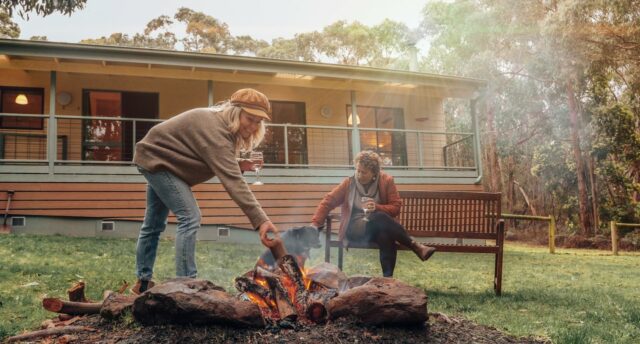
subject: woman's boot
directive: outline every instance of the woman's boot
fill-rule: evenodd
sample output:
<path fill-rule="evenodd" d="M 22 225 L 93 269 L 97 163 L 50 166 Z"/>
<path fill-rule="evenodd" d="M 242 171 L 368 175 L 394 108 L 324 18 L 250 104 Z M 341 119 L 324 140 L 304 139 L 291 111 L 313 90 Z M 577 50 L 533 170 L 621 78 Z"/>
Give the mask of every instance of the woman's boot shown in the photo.
<path fill-rule="evenodd" d="M 410 248 L 422 261 L 426 261 L 427 260 L 435 253 L 436 249 L 433 247 L 428 246 L 417 242 L 412 240 Z"/>

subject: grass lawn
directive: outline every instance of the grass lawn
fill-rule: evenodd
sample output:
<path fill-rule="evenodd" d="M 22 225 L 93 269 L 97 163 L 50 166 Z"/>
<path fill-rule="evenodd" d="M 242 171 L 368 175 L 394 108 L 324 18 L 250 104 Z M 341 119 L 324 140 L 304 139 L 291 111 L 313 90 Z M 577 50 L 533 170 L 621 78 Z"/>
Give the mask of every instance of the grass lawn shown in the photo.
<path fill-rule="evenodd" d="M 426 263 L 421 262 L 409 252 L 400 252 L 395 277 L 408 283 L 425 289 L 429 296 L 429 310 L 463 316 L 483 324 L 493 326 L 513 335 L 531 335 L 548 337 L 557 343 L 640 343 L 640 254 L 625 254 L 615 257 L 604 251 L 574 250 L 560 250 L 554 255 L 548 254 L 545 248 L 507 243 L 504 261 L 503 297 L 496 297 L 492 290 L 493 256 L 482 254 L 437 253 Z M 0 339 L 38 326 L 41 321 L 53 316 L 41 308 L 41 299 L 46 296 L 66 297 L 66 289 L 79 279 L 86 281 L 88 298 L 100 299 L 104 289 L 117 290 L 123 281 L 134 282 L 135 240 L 127 240 L 72 238 L 52 236 L 1 235 L 0 240 Z M 233 292 L 233 278 L 252 268 L 262 249 L 259 245 L 242 245 L 199 242 L 197 256 L 200 277 L 214 282 Z M 380 275 L 377 252 L 372 250 L 350 250 L 345 257 L 345 273 Z M 160 245 L 156 268 L 156 280 L 174 277 L 173 241 L 163 240 Z M 323 252 L 318 250 L 313 253 L 311 264 L 322 262 Z"/>

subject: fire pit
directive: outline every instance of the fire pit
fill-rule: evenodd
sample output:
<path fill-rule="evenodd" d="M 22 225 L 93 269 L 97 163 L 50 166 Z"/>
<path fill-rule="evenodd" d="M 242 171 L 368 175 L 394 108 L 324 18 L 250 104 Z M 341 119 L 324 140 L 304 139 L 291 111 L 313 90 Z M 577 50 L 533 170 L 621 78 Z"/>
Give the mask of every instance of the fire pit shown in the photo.
<path fill-rule="evenodd" d="M 278 324 L 287 326 L 296 321 L 303 324 L 309 322 L 318 323 L 344 316 L 352 316 L 368 324 L 423 324 L 427 319 L 427 297 L 423 291 L 390 278 L 374 278 L 363 276 L 348 277 L 334 265 L 325 263 L 306 269 L 298 264 L 303 258 L 287 254 L 283 244 L 279 239 L 273 239 L 270 249 L 277 262 L 277 267 L 271 270 L 259 261 L 254 270 L 250 271 L 243 276 L 236 278 L 235 285 L 243 297 L 257 305 L 266 323 L 271 325 Z"/>

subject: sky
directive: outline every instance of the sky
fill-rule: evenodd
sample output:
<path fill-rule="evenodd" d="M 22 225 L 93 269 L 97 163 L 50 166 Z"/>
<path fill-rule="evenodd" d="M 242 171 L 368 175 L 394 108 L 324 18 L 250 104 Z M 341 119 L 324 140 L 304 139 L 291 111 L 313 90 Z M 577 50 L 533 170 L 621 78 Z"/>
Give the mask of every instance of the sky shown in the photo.
<path fill-rule="evenodd" d="M 186 0 L 180 1 L 158 0 L 88 0 L 84 9 L 76 12 L 69 16 L 53 14 L 43 18 L 32 13 L 27 22 L 14 13 L 13 19 L 21 29 L 20 39 L 28 39 L 33 36 L 47 36 L 49 41 L 66 42 L 74 43 L 87 38 L 97 38 L 119 32 L 130 34 L 141 33 L 148 22 L 161 15 L 173 16 L 179 7 L 185 7 L 208 14 L 221 21 L 227 23 L 233 36 L 247 35 L 270 42 L 276 37 L 292 38 L 294 34 L 319 30 L 338 20 L 357 21 L 370 26 L 378 24 L 386 18 L 407 24 L 411 29 L 420 25 L 422 8 L 428 0 L 241 0 Z"/>

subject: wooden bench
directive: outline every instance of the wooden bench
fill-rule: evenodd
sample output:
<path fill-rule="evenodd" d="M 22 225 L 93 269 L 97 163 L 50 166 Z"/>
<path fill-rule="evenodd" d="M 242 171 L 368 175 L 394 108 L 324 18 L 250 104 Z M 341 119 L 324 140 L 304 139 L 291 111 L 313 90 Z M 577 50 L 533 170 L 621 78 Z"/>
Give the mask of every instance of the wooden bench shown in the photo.
<path fill-rule="evenodd" d="M 501 295 L 502 268 L 504 237 L 504 222 L 501 218 L 501 193 L 473 192 L 420 191 L 400 191 L 400 195 L 403 201 L 403 207 L 398 220 L 406 229 L 409 235 L 415 238 L 428 238 L 433 240 L 418 240 L 436 248 L 438 252 L 490 253 L 495 255 L 494 289 L 497 295 Z M 344 244 L 340 241 L 331 239 L 331 223 L 335 216 L 330 214 L 327 219 L 325 250 L 325 261 L 330 263 L 330 247 L 338 247 L 338 265 L 342 270 Z M 373 243 L 356 245 L 349 243 L 349 248 L 378 248 L 377 244 Z M 398 249 L 408 249 L 399 244 Z M 444 238 L 437 241 L 432 238 Z M 486 240 L 493 241 L 486 244 Z"/>

